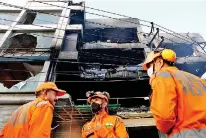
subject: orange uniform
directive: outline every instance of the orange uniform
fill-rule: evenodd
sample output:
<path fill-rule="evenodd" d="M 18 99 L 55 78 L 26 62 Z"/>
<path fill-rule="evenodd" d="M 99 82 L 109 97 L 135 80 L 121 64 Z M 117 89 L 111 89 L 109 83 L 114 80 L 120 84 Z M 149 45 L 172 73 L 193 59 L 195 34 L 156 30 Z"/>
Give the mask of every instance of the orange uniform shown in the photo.
<path fill-rule="evenodd" d="M 51 125 L 53 116 L 53 111 L 54 109 L 50 102 L 42 100 L 41 98 L 35 98 L 37 99 L 24 105 L 18 108 L 10 117 L 8 121 L 0 133 L 0 137 L 7 138 L 50 138 L 51 129 Z"/>
<path fill-rule="evenodd" d="M 150 109 L 153 113 L 157 128 L 163 133 L 167 134 L 169 138 L 206 138 L 206 81 L 201 79 L 198 77 L 189 73 L 179 70 L 174 67 L 165 67 L 151 77 L 150 82 L 153 92 L 151 98 L 151 104 Z"/>
<path fill-rule="evenodd" d="M 82 129 L 82 138 L 129 138 L 128 134 L 127 133 L 126 128 L 124 124 L 122 119 L 120 117 L 109 115 L 105 112 L 101 115 L 100 121 L 101 127 L 99 129 L 95 129 L 95 124 L 97 124 L 98 120 L 95 116 L 90 122 L 89 122 L 84 125 Z"/>

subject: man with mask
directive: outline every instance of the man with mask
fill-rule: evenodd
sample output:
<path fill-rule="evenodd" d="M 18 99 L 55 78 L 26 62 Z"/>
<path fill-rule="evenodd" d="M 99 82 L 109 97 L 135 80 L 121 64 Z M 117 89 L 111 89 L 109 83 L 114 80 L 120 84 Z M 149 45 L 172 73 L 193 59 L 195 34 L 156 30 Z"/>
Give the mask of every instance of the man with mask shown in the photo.
<path fill-rule="evenodd" d="M 35 93 L 37 98 L 35 100 L 28 103 L 18 108 L 10 117 L 8 121 L 0 133 L 0 138 L 50 138 L 51 129 L 51 125 L 53 116 L 54 105 L 56 104 L 57 100 L 57 96 L 62 96 L 67 93 L 66 92 L 66 91 L 58 89 L 56 85 L 52 82 L 44 82 L 46 83 L 42 83 L 39 87 L 38 86 Z"/>
<path fill-rule="evenodd" d="M 97 92 L 89 91 L 88 93 L 87 91 L 88 103 L 91 104 L 91 109 L 94 114 L 94 116 L 91 121 L 85 124 L 82 129 L 82 138 L 129 138 L 128 134 L 127 133 L 126 128 L 124 124 L 122 119 L 120 117 L 114 116 L 108 114 L 108 107 L 107 107 L 109 99 L 109 93 L 105 92 Z"/>
<path fill-rule="evenodd" d="M 173 66 L 176 59 L 176 53 L 169 49 L 162 49 L 164 50 L 153 51 L 149 53 L 143 65 L 143 69 L 148 71 L 148 75 L 150 76 L 150 84 L 152 88 L 151 102 L 150 109 L 153 114 L 158 130 L 163 133 L 167 134 L 167 138 L 206 138 L 206 82 L 198 77 L 187 72 L 180 70 Z"/>

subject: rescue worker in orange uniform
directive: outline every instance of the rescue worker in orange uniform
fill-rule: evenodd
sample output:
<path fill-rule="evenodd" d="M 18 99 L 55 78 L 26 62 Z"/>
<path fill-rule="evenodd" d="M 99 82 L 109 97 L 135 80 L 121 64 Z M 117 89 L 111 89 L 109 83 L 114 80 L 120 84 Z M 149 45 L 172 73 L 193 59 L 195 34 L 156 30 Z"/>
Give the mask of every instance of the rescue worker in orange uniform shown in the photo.
<path fill-rule="evenodd" d="M 129 138 L 126 128 L 123 121 L 120 117 L 114 116 L 108 114 L 108 107 L 107 107 L 109 100 L 109 93 L 105 92 L 101 92 L 97 91 L 98 92 L 89 91 L 88 93 L 87 91 L 88 103 L 91 104 L 91 109 L 94 114 L 94 116 L 91 121 L 85 124 L 82 129 L 82 138 Z"/>
<path fill-rule="evenodd" d="M 182 71 L 173 66 L 176 59 L 176 53 L 169 49 L 162 49 L 164 50 L 153 51 L 149 53 L 143 65 L 143 69 L 147 71 L 150 77 L 150 84 L 152 88 L 151 102 L 150 109 L 153 114 L 158 130 L 163 133 L 167 135 L 167 138 L 206 138 L 206 82 L 198 77 L 194 75 L 184 71 Z"/>
<path fill-rule="evenodd" d="M 51 129 L 51 125 L 53 116 L 54 105 L 56 104 L 57 100 L 57 96 L 63 96 L 66 92 L 66 91 L 58 89 L 56 85 L 52 82 L 45 82 L 40 85 L 37 88 L 35 93 L 37 98 L 35 100 L 28 103 L 20 107 L 11 115 L 6 124 L 0 133 L 0 138 L 50 138 Z"/>

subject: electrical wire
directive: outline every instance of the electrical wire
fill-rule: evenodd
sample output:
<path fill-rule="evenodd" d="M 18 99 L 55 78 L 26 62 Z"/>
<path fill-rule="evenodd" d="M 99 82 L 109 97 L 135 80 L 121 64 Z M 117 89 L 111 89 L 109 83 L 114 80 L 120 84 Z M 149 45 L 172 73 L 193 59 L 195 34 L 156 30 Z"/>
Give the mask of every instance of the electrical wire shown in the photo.
<path fill-rule="evenodd" d="M 199 44 L 197 45 L 206 53 L 205 47 L 203 47 Z M 189 37 L 189 35 L 188 33 L 187 35 L 193 42 L 194 40 L 193 39 Z"/>
<path fill-rule="evenodd" d="M 62 39 L 64 38 L 60 38 L 53 36 L 41 35 L 33 33 L 31 34 L 35 36 L 45 37 L 54 38 Z M 86 42 L 74 40 L 67 38 L 65 38 L 65 40 L 68 40 L 72 41 L 85 43 Z M 96 45 L 108 47 L 109 45 L 95 44 Z M 145 53 L 142 51 L 136 51 L 134 52 L 141 53 Z M 23 28 L 15 27 L 21 29 Z M 1 17 L 0 19 L 2 19 Z M 112 47 L 111 45 L 110 47 Z M 104 55 L 106 55 L 105 53 Z M 131 51 L 132 51 L 132 50 L 131 49 Z M 37 52 L 38 52 L 38 51 L 37 50 Z M 82 51 L 81 50 L 81 52 L 82 52 Z M 110 54 L 110 56 L 111 56 L 111 55 Z"/>
<path fill-rule="evenodd" d="M 99 55 L 100 55 L 100 56 L 95 56 L 103 59 L 107 58 L 105 59 L 109 60 L 108 59 L 107 57 L 103 57 L 101 56 L 103 54 L 98 54 L 94 53 L 94 54 Z M 116 58 L 120 58 L 124 59 L 124 58 L 116 56 L 116 57 L 112 55 L 104 54 L 103 55 L 112 57 L 110 56 L 112 56 Z M 78 51 L 81 53 L 87 53 L 89 55 L 93 53 L 89 52 L 86 52 Z M 143 60 L 141 59 L 135 59 L 131 58 L 133 59 L 130 58 L 129 59 L 133 60 Z M 50 36 L 42 36 L 45 37 L 49 37 L 54 38 L 56 37 Z M 41 36 L 43 35 L 33 34 L 37 36 Z M 113 61 L 120 61 L 118 59 L 114 60 L 113 58 Z M 7 58 L 15 58 L 13 57 L 4 57 Z M 37 61 L 39 60 L 37 59 L 32 59 Z M 138 53 L 140 52 L 138 51 L 134 51 Z M 28 58 L 27 58 L 27 60 L 32 60 Z M 128 58 L 126 56 L 126 59 L 128 59 Z M 76 39 L 75 41 L 77 42 Z M 196 51 L 199 52 L 201 51 Z M 140 53 L 142 53 L 141 51 Z M 42 54 L 44 54 L 43 52 Z M 22 59 L 21 57 L 20 59 Z"/>
<path fill-rule="evenodd" d="M 4 57 L 6 58 L 10 59 L 9 58 L 17 60 L 25 60 L 39 62 L 52 61 L 56 61 L 58 63 L 65 63 L 78 64 L 91 65 L 95 65 L 110 66 L 124 66 L 128 64 L 107 64 L 99 63 L 91 62 L 93 63 L 89 62 L 78 62 L 80 61 L 77 62 L 73 61 L 59 60 L 59 58 L 53 59 L 46 59 L 48 60 L 42 59 L 33 59 L 29 58 L 15 57 Z"/>
<path fill-rule="evenodd" d="M 86 12 L 85 10 L 85 14 L 86 13 L 99 16 L 104 17 L 110 18 L 116 20 L 118 20 L 126 22 L 135 24 L 144 26 L 149 27 L 151 27 L 147 25 L 134 22 L 124 20 L 116 18 L 110 16 L 102 15 L 94 13 Z M 184 38 L 179 37 L 180 36 L 175 36 L 175 35 L 166 31 L 162 29 L 159 29 L 162 31 L 173 36 L 183 40 L 187 42 L 191 43 L 191 42 L 185 39 L 183 39 L 186 38 L 188 39 L 188 38 L 173 31 L 172 32 L 181 36 Z M 62 6 L 46 3 L 37 1 L 40 3 L 47 4 L 45 5 L 55 6 L 63 8 L 69 8 L 67 7 Z M 190 38 L 189 39 L 189 40 L 190 40 L 195 43 L 199 46 L 201 47 L 198 42 L 194 41 Z M 206 52 L 205 53 L 206 55 Z"/>
<path fill-rule="evenodd" d="M 44 3 L 44 2 L 36 1 L 40 3 L 42 3 L 47 5 L 56 6 L 56 7 L 67 8 L 67 9 L 72 9 L 67 7 L 64 7 L 64 6 L 54 5 L 54 4 Z M 3 2 L 0 2 L 0 3 L 2 3 L 3 5 L 8 6 L 8 5 L 12 7 L 19 8 L 22 9 L 22 7 L 19 6 L 11 5 L 11 4 L 3 3 Z M 165 31 L 164 31 L 165 33 L 172 35 L 175 37 L 179 38 L 179 39 L 185 40 L 185 41 L 190 42 L 177 36 L 174 35 Z M 27 8 L 25 9 L 32 10 Z M 134 22 L 134 24 L 138 24 Z M 118 18 L 115 19 L 119 20 Z M 33 10 L 33 11 L 36 11 L 36 10 Z M 94 12 L 93 14 L 95 14 Z M 56 16 L 55 14 L 54 16 Z M 113 17 L 111 17 L 112 19 Z M 125 22 L 127 22 L 126 20 Z M 92 14 L 92 13 L 89 13 Z M 49 14 L 52 15 L 52 14 Z M 132 23 L 130 22 L 130 23 Z M 37 12 L 38 12 L 38 11 Z M 68 17 L 67 17 L 68 18 Z M 108 17 L 109 18 L 109 17 Z M 121 19 L 120 19 L 121 20 Z M 124 20 L 123 20 L 124 21 Z M 139 24 L 138 25 L 139 25 Z M 143 25 L 144 26 L 144 25 Z M 147 25 L 146 25 L 147 26 Z M 161 29 L 162 30 L 162 29 Z M 180 35 L 180 34 L 179 34 Z"/>
<path fill-rule="evenodd" d="M 53 6 L 59 7 L 62 8 L 72 9 L 71 8 L 57 5 L 46 3 L 39 1 L 36 2 L 48 5 Z M 85 13 L 91 14 L 95 15 L 97 13 L 93 13 L 87 12 L 85 10 Z M 117 20 L 123 21 L 125 20 L 117 19 L 116 17 Z M 128 31 L 131 33 L 134 33 L 130 31 Z M 110 18 L 114 18 L 112 17 L 110 17 Z M 130 21 L 125 21 L 128 22 Z M 138 25 L 140 25 L 139 23 Z M 146 26 L 147 26 L 147 25 L 146 24 Z M 150 27 L 150 26 L 149 25 L 149 27 Z M 109 17 L 108 17 L 108 18 L 109 18 Z"/>
<path fill-rule="evenodd" d="M 41 11 L 42 12 L 34 10 L 27 8 L 26 8 L 19 6 L 14 5 L 1 2 L 0 2 L 2 5 L 6 6 L 15 7 L 13 8 L 27 9 L 29 11 L 37 12 L 46 14 L 55 16 L 60 17 L 70 18 L 74 20 L 80 21 L 84 21 L 84 20 L 78 19 L 73 19 L 72 17 L 60 16 L 50 13 L 43 12 Z M 85 20 L 87 21 L 84 22 L 92 23 L 90 24 L 102 25 L 106 27 L 118 28 L 116 27 L 118 26 L 107 25 L 102 23 L 98 23 L 90 21 Z M 139 32 L 135 33 L 131 31 L 124 30 L 125 32 L 129 32 L 135 34 L 135 35 L 140 34 L 145 34 L 147 33 L 141 32 Z M 37 25 L 41 27 L 43 26 Z M 118 36 L 118 34 L 115 35 Z M 44 25 L 43 27 L 45 27 Z M 54 27 L 53 29 L 55 29 Z"/>
<path fill-rule="evenodd" d="M 116 18 L 110 16 L 102 15 L 94 13 L 86 12 L 85 10 L 85 14 L 86 13 L 99 16 L 104 17 L 110 18 L 116 20 L 122 21 L 135 24 L 140 25 L 147 27 L 151 27 L 149 26 L 144 24 L 140 24 L 135 22 L 128 21 Z M 46 3 L 38 1 L 38 3 L 46 4 L 47 5 L 59 7 L 64 8 L 68 8 L 68 9 L 70 8 L 62 6 Z M 187 41 L 185 42 L 191 42 L 187 40 L 177 36 L 174 36 L 180 39 Z M 188 38 L 173 31 L 172 32 L 181 36 L 188 39 Z M 162 31 L 171 35 L 172 34 L 168 32 L 163 30 L 164 29 L 159 29 Z M 190 37 L 189 40 L 191 40 Z M 169 30 L 168 28 L 167 30 Z M 196 41 L 195 43 L 197 43 Z"/>
<path fill-rule="evenodd" d="M 128 16 L 116 13 L 107 11 L 104 10 L 91 7 L 86 6 L 84 7 L 90 9 L 103 12 L 111 14 L 120 16 L 131 19 L 136 20 L 142 21 L 143 22 L 150 23 L 150 21 L 143 20 L 138 18 L 135 18 Z"/>
<path fill-rule="evenodd" d="M 61 38 L 58 37 L 52 36 L 41 35 L 33 33 L 31 34 L 37 36 L 42 36 L 52 38 L 63 39 L 67 40 L 71 40 L 72 41 L 71 39 L 59 37 Z M 37 26 L 48 28 L 60 30 L 64 30 L 65 31 L 64 29 L 60 29 L 47 26 L 43 26 L 34 24 L 32 25 Z M 104 45 L 96 43 L 95 44 L 95 45 L 109 47 L 114 47 L 109 45 Z M 88 33 L 87 33 L 85 32 L 84 34 L 92 35 L 97 36 L 99 36 L 94 34 Z M 11 20 L 0 18 L 0 20 L 12 21 L 13 20 Z M 87 42 L 81 41 L 74 40 L 74 41 L 79 42 L 85 43 Z M 23 29 L 24 28 L 16 27 L 15 25 L 15 28 Z M 146 45 L 146 43 L 141 42 L 141 43 Z M 116 37 L 112 37 L 110 38 L 114 38 Z M 15 22 L 16 22 L 18 21 L 13 21 Z"/>
<path fill-rule="evenodd" d="M 150 21 L 144 20 L 138 18 L 134 18 L 129 16 L 124 15 L 111 12 L 99 9 L 86 6 L 84 7 L 90 9 L 103 12 L 111 14 L 116 15 L 123 17 L 125 17 L 133 20 L 137 20 L 148 23 L 152 23 Z M 169 29 L 155 23 L 153 24 L 155 25 L 161 29 L 162 31 L 161 27 L 162 28 L 170 32 L 175 33 L 175 34 L 188 39 L 192 39 L 189 37 L 187 37 L 178 33 L 175 32 Z M 199 43 L 193 40 L 192 41 L 197 43 Z"/>
<path fill-rule="evenodd" d="M 19 70 L 13 69 L 3 68 L 5 69 L 0 68 L 0 71 L 4 71 L 13 72 L 31 72 L 27 70 L 23 70 L 17 69 Z M 83 71 L 56 71 L 56 73 L 61 74 L 67 74 L 70 73 L 68 74 L 76 73 L 80 73 Z M 40 73 L 47 73 L 47 71 L 44 72 L 40 71 L 42 72 L 37 72 Z"/>
<path fill-rule="evenodd" d="M 111 27 L 115 28 L 118 26 L 107 25 L 102 23 L 98 23 L 90 21 L 86 21 L 84 22 L 88 22 L 93 24 L 102 25 L 106 27 Z M 143 32 L 142 32 L 138 31 L 137 34 L 148 34 Z M 47 13 L 44 14 L 54 15 L 52 16 L 56 16 L 58 15 Z M 71 18 L 73 17 L 69 17 L 61 16 L 59 17 Z M 82 21 L 84 20 L 78 19 L 73 19 L 76 20 Z M 28 10 L 34 11 L 35 10 L 27 9 Z M 111 33 L 106 33 L 109 34 L 115 35 Z M 45 13 L 43 12 L 38 12 L 41 13 Z M 91 35 L 95 35 L 93 34 L 88 34 Z M 134 32 L 128 31 L 132 33 Z M 168 40 L 172 41 L 169 39 L 168 39 Z M 142 43 L 145 44 L 147 43 Z M 41 1 L 40 3 L 42 3 Z M 13 6 L 15 6 L 14 4 Z M 40 26 L 39 24 L 38 26 Z M 45 27 L 44 25 L 43 27 Z M 116 35 L 118 35 L 117 33 Z M 97 34 L 96 36 L 98 36 Z M 113 36 L 112 38 L 114 38 Z M 167 39 L 166 37 L 165 39 Z M 18 7 L 19 9 L 19 6 Z M 22 7 L 22 9 L 23 9 L 23 8 Z M 138 25 L 139 25 L 139 24 L 138 23 Z M 125 29 L 125 31 L 126 31 L 126 30 Z M 85 32 L 85 34 L 86 34 L 86 33 Z M 135 32 L 135 34 L 136 34 L 136 33 Z"/>
<path fill-rule="evenodd" d="M 106 27 L 111 27 L 115 28 L 118 26 L 105 25 L 107 24 L 93 22 L 91 21 L 86 21 L 84 22 L 88 22 L 93 24 L 102 25 Z M 58 29 L 56 28 L 45 26 L 38 25 L 36 24 L 32 24 L 35 26 L 46 27 L 44 28 Z M 181 44 L 179 43 L 178 43 L 170 39 L 165 37 L 165 39 L 166 39 L 174 43 Z M 92 35 L 96 36 L 100 36 L 98 35 L 97 35 L 89 33 L 84 32 L 84 34 Z M 138 31 L 137 34 L 149 34 L 147 33 L 146 33 Z M 111 33 L 107 33 L 107 34 L 114 35 L 119 35 L 117 34 Z M 78 19 L 74 19 L 74 20 L 83 21 L 83 20 Z M 147 45 L 147 43 L 140 42 L 143 44 Z M 111 38 L 116 38 L 112 36 Z M 127 38 L 131 38 L 129 37 L 124 37 Z M 50 15 L 52 14 L 46 13 Z M 66 16 L 62 16 L 60 17 L 64 17 Z M 63 29 L 59 29 L 57 30 L 61 30 Z M 109 46 L 107 45 L 107 47 L 111 47 Z M 10 20 L 11 22 L 13 21 L 11 20 Z M 52 15 L 55 16 L 57 15 Z M 7 19 L 2 19 L 5 20 Z M 12 16 L 14 16 L 13 14 Z M 72 18 L 71 16 L 70 18 Z M 48 20 L 47 22 L 49 22 Z M 52 21 L 51 23 L 53 23 Z M 110 38 L 109 36 L 108 38 Z"/>
<path fill-rule="evenodd" d="M 45 61 L 56 61 L 58 63 L 65 63 L 78 64 L 91 65 L 95 65 L 110 66 L 115 66 L 113 67 L 120 66 L 125 66 L 129 64 L 110 64 L 96 63 L 92 62 L 94 63 L 88 62 L 82 62 L 68 61 L 56 59 L 49 59 Z M 38 62 L 39 60 L 39 62 L 43 62 L 46 60 L 42 59 L 31 59 L 27 58 L 13 57 L 6 57 L 4 58 L 9 58 L 19 60 L 26 60 Z M 192 57 L 196 58 L 199 57 L 203 58 L 201 57 L 203 56 L 190 56 L 186 57 L 180 57 L 176 59 L 186 60 L 185 59 L 188 61 L 193 61 L 192 59 L 188 59 Z"/>
<path fill-rule="evenodd" d="M 96 45 L 108 47 L 112 47 L 113 46 L 99 44 L 96 44 Z M 170 39 L 166 38 L 164 39 L 167 39 L 177 44 L 181 44 L 179 43 L 178 43 Z M 37 26 L 45 27 L 47 26 L 36 25 Z M 41 35 L 35 34 L 33 35 L 39 36 Z M 5 20 L 9 21 L 6 19 L 4 19 L 0 18 L 0 19 Z M 49 28 L 55 29 L 52 27 L 46 27 Z M 52 38 L 57 38 L 55 37 L 49 37 Z M 88 34 L 91 35 L 95 35 L 93 34 Z M 80 41 L 84 43 L 86 42 Z M 8 20 L 10 21 L 12 21 L 12 20 Z M 64 39 L 62 38 L 60 38 L 60 39 Z M 64 38 L 66 39 L 67 39 L 69 38 Z M 72 41 L 71 38 L 70 40 Z M 142 43 L 145 44 L 147 43 Z M 20 29 L 22 29 L 21 27 Z M 87 34 L 86 32 L 85 34 Z M 205 54 L 204 52 L 203 54 Z M 17 27 L 16 26 L 16 28 L 17 28 Z M 96 36 L 97 36 L 97 35 L 96 34 Z M 75 41 L 76 41 L 76 40 L 75 39 Z M 199 52 L 200 52 L 200 51 L 199 50 Z M 34 25 L 34 26 L 35 26 L 35 25 Z M 58 39 L 59 39 L 59 38 L 58 38 Z"/>
<path fill-rule="evenodd" d="M 59 80 L 54 82 L 57 83 L 59 82 L 64 83 L 68 83 L 66 82 L 73 83 L 79 83 L 77 82 L 81 83 L 85 83 L 83 82 L 87 83 L 96 82 L 100 83 L 107 82 L 105 83 L 110 82 L 110 83 L 115 82 L 121 82 L 130 81 L 128 82 L 133 81 L 141 80 L 141 79 L 137 78 L 139 79 L 134 79 L 130 80 L 126 79 L 128 80 L 110 80 L 106 81 L 102 80 L 96 81 L 95 80 L 93 81 L 88 80 L 90 81 L 61 81 Z M 2 80 L 0 81 L 7 82 L 17 82 L 26 81 L 24 80 Z M 39 81 L 41 80 L 36 81 L 30 80 L 26 82 L 46 82 L 44 81 Z M 148 80 L 148 78 L 146 79 L 141 78 L 143 79 L 142 80 Z"/>
<path fill-rule="evenodd" d="M 61 7 L 61 8 L 68 8 L 68 9 L 72 9 L 67 7 L 62 7 L 63 6 L 53 5 L 53 4 L 49 4 L 49 3 L 43 3 L 43 2 L 40 2 L 38 1 L 39 3 L 42 3 L 47 5 L 51 5 L 51 6 L 57 6 L 57 7 Z M 100 23 L 90 22 L 91 23 L 99 24 L 99 25 L 105 25 L 105 24 L 99 24 Z M 8 5 L 7 3 L 3 3 L 3 5 Z M 58 16 L 53 14 L 49 14 L 49 15 Z M 140 34 L 144 33 L 144 32 L 138 32 Z M 120 19 L 121 21 L 124 21 L 127 22 L 127 21 L 123 20 Z M 170 39 L 166 38 L 165 39 L 167 39 L 171 41 Z M 12 6 L 16 7 L 15 5 L 12 5 Z M 60 16 L 60 17 L 65 17 L 65 16 Z M 115 18 L 114 19 L 119 20 L 119 19 Z M 111 27 L 116 27 L 116 26 L 111 26 Z M 177 37 L 177 36 L 173 35 L 174 37 Z M 31 10 L 31 9 L 28 9 L 27 7 L 26 9 Z M 17 6 L 17 8 L 19 8 L 19 6 Z M 169 33 L 171 36 L 172 34 Z M 35 10 L 32 10 L 32 11 L 35 11 Z M 45 13 L 45 14 L 48 14 L 48 13 Z M 110 17 L 110 18 L 113 18 L 113 17 Z M 134 24 L 137 24 L 137 23 L 134 23 Z M 180 37 L 178 37 L 179 38 L 181 39 Z M 22 8 L 21 6 L 20 8 Z M 90 14 L 92 14 L 91 12 Z M 68 18 L 67 16 L 66 18 Z M 8 4 L 11 5 L 11 4 Z M 88 21 L 85 21 L 88 22 Z M 166 33 L 168 33 L 166 32 Z M 2 3 L 2 2 L 1 2 Z M 41 13 L 42 13 L 42 12 Z M 95 13 L 94 14 L 95 14 Z M 109 18 L 109 17 L 108 18 Z M 82 20 L 81 20 L 82 21 Z M 130 22 L 131 23 L 131 22 Z M 139 24 L 138 24 L 139 25 Z M 107 26 L 108 27 L 108 26 Z M 148 26 L 147 26 L 148 27 Z M 186 40 L 185 41 L 186 41 Z"/>
<path fill-rule="evenodd" d="M 108 46 L 107 44 L 106 46 Z M 62 39 L 63 39 L 63 38 L 62 37 Z M 170 39 L 170 41 L 171 41 L 171 40 Z"/>

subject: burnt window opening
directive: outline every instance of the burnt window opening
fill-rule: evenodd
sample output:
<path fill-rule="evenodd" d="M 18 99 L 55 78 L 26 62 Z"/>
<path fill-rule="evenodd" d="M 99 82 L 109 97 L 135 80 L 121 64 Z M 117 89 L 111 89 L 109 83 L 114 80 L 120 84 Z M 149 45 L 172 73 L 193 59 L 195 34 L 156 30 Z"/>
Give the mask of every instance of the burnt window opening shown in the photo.
<path fill-rule="evenodd" d="M 185 57 L 192 56 L 194 53 L 193 44 L 188 44 L 182 43 L 178 44 L 168 43 L 163 43 L 161 46 L 161 47 L 171 49 L 175 51 L 176 52 L 176 56 L 179 57 Z"/>
<path fill-rule="evenodd" d="M 84 6 L 83 3 L 85 2 L 80 2 L 76 3 L 78 2 L 74 3 L 73 1 L 69 1 L 68 6 Z"/>
<path fill-rule="evenodd" d="M 10 38 L 8 41 L 7 45 L 9 49 L 6 50 L 9 52 L 10 52 L 14 49 L 16 49 L 16 51 L 19 51 L 31 49 L 36 47 L 37 43 L 37 38 L 34 36 L 26 34 L 18 34 L 20 35 L 16 35 Z"/>
<path fill-rule="evenodd" d="M 80 51 L 79 50 L 78 57 L 79 61 L 82 62 L 87 62 L 105 64 L 109 64 L 126 65 L 137 65 L 142 63 L 145 59 L 144 53 L 144 49 L 142 48 L 124 49 L 126 48 L 114 48 L 106 49 L 108 48 L 104 48 L 100 49 L 84 49 Z"/>
<path fill-rule="evenodd" d="M 29 13 L 27 13 L 25 17 L 22 21 L 21 23 L 24 24 L 32 24 L 34 21 L 36 17 L 37 13 L 32 12 L 34 13 L 31 12 Z"/>
<path fill-rule="evenodd" d="M 180 69 L 191 73 L 199 77 L 201 77 L 206 71 L 206 63 L 204 62 L 202 62 L 197 60 L 194 62 L 187 62 L 180 64 L 182 63 L 176 63 L 176 66 Z"/>
<path fill-rule="evenodd" d="M 73 24 L 82 24 L 84 28 L 85 24 L 84 26 L 85 22 L 84 19 L 85 21 L 85 15 L 83 14 L 86 14 L 82 11 L 71 11 L 70 17 L 70 21 L 69 19 L 68 24 L 72 25 Z"/>
<path fill-rule="evenodd" d="M 43 49 L 47 48 L 49 49 L 51 47 L 53 38 L 54 32 L 38 32 L 36 33 L 14 33 L 11 38 L 6 41 L 3 47 L 8 48 L 7 51 L 8 52 L 13 50 L 18 51 L 23 51 L 37 48 L 38 49 Z"/>
<path fill-rule="evenodd" d="M 42 12 L 27 12 L 26 16 L 24 18 L 20 24 L 58 24 L 61 13 L 62 12 L 57 12 L 53 11 L 55 12 L 48 12 L 50 13 Z"/>
<path fill-rule="evenodd" d="M 39 62 L 33 63 L 26 62 L 22 63 L 5 63 L 5 62 L 0 64 L 0 83 L 1 91 L 11 91 L 12 89 L 16 89 L 21 91 L 21 88 L 25 89 L 25 88 L 21 86 L 26 84 L 24 83 L 28 80 L 27 84 L 28 82 L 30 86 L 31 87 L 26 88 L 27 90 L 32 89 L 31 86 L 36 86 L 42 70 L 43 68 L 44 63 L 43 62 L 37 63 Z M 14 86 L 17 85 L 19 86 Z"/>
<path fill-rule="evenodd" d="M 77 99 L 86 99 L 85 93 L 90 90 L 101 91 L 108 91 L 112 98 L 118 98 L 116 99 L 110 100 L 110 104 L 117 104 L 117 99 L 120 98 L 119 103 L 123 107 L 135 107 L 141 105 L 148 105 L 149 103 L 143 99 L 138 99 L 132 98 L 120 99 L 127 97 L 141 97 L 149 95 L 150 91 L 149 79 L 146 72 L 142 71 L 140 64 L 144 61 L 144 54 L 139 52 L 144 50 L 139 48 L 138 49 L 134 49 L 130 51 L 123 49 L 98 49 L 86 50 L 79 52 L 78 57 L 79 64 L 62 63 L 58 63 L 56 70 L 56 77 L 57 85 L 63 89 L 70 91 L 70 94 L 75 104 L 86 104 L 86 101 L 82 101 Z M 132 88 L 134 89 L 128 92 L 128 88 Z M 62 83 L 58 81 L 64 81 L 68 83 Z M 113 55 L 113 57 L 108 57 L 108 55 Z M 80 64 L 82 63 L 91 63 L 91 64 Z M 93 63 L 101 63 L 97 64 L 91 65 Z M 62 74 L 58 72 L 66 72 Z M 140 89 L 139 92 L 135 90 Z M 128 58 L 122 58 L 126 56 Z M 71 85 L 73 87 L 67 87 Z M 112 66 L 107 66 L 110 64 Z M 97 54 L 99 57 L 98 59 Z"/>
<path fill-rule="evenodd" d="M 97 28 L 93 29 L 85 29 L 84 32 L 84 41 L 87 42 L 96 42 L 100 41 L 100 42 L 117 43 L 135 43 L 139 42 L 139 40 L 137 34 L 137 28 Z"/>

